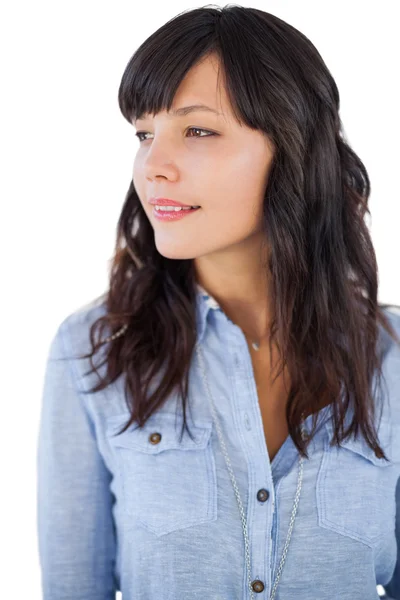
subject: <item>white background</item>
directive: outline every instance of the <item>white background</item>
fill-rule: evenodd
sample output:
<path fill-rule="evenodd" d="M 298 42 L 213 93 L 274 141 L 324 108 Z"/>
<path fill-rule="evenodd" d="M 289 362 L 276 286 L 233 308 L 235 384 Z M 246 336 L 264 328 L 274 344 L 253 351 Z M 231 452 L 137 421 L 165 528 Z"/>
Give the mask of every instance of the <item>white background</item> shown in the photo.
<path fill-rule="evenodd" d="M 112 2 L 76 0 L 67 2 L 3 2 L 0 15 L 1 104 L 0 119 L 1 178 L 0 183 L 2 357 L 1 482 L 0 540 L 2 561 L 2 598 L 41 599 L 36 527 L 36 455 L 37 431 L 46 354 L 53 334 L 64 317 L 106 290 L 117 221 L 132 174 L 133 157 L 138 145 L 133 129 L 120 114 L 117 99 L 118 86 L 128 60 L 143 40 L 179 11 L 202 6 L 183 2 L 153 3 L 116 0 Z M 400 217 L 398 184 L 399 164 L 399 90 L 398 59 L 400 55 L 396 1 L 376 2 L 260 1 L 240 3 L 274 13 L 305 33 L 319 50 L 336 81 L 341 97 L 341 116 L 350 144 L 366 165 L 372 183 L 370 227 L 380 270 L 380 302 L 400 304 Z"/>

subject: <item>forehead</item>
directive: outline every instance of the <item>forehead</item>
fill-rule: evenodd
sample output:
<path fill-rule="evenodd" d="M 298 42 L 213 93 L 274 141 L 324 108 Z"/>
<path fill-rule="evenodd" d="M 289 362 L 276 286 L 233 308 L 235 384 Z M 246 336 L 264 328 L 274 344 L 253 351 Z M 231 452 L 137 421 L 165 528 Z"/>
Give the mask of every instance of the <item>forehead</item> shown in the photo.
<path fill-rule="evenodd" d="M 213 57 L 208 57 L 203 59 L 191 68 L 187 73 L 179 85 L 175 94 L 170 111 L 161 111 L 171 118 L 177 118 L 185 116 L 195 111 L 202 112 L 213 118 L 226 120 L 231 118 L 232 112 L 226 92 L 223 78 L 218 59 Z M 152 115 L 146 114 L 136 119 L 149 117 Z"/>

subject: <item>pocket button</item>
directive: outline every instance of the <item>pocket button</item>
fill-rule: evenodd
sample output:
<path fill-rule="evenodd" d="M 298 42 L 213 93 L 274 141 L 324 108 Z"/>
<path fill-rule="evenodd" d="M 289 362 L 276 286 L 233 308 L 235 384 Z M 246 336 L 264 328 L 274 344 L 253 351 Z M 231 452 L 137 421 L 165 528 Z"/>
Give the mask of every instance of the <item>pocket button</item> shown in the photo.
<path fill-rule="evenodd" d="M 155 432 L 151 434 L 150 433 L 149 440 L 151 444 L 157 444 L 161 441 L 162 437 L 161 433 Z"/>
<path fill-rule="evenodd" d="M 188 435 L 181 437 L 175 426 L 175 414 L 161 412 L 153 414 L 142 428 L 128 429 L 118 435 L 114 435 L 128 419 L 128 415 L 119 415 L 108 418 L 107 433 L 110 443 L 114 450 L 121 483 L 121 503 L 124 515 L 131 525 L 135 522 L 142 525 L 158 537 L 178 530 L 202 525 L 217 519 L 217 491 L 216 468 L 211 440 L 212 422 L 208 420 L 199 420 L 189 425 L 194 437 Z"/>

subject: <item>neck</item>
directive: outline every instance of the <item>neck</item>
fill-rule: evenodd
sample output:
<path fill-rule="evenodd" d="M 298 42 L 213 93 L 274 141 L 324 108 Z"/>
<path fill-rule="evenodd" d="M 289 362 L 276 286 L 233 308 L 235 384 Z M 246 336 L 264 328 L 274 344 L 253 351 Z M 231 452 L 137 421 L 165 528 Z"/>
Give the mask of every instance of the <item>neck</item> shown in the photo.
<path fill-rule="evenodd" d="M 197 277 L 197 281 L 218 303 L 228 318 L 242 329 L 249 343 L 256 342 L 262 347 L 267 343 L 270 329 L 272 312 L 271 305 L 270 288 L 266 279 L 265 273 L 257 273 L 251 280 L 249 272 L 242 276 L 235 274 L 234 278 L 229 278 L 226 273 L 216 276 L 212 276 L 208 273 Z"/>

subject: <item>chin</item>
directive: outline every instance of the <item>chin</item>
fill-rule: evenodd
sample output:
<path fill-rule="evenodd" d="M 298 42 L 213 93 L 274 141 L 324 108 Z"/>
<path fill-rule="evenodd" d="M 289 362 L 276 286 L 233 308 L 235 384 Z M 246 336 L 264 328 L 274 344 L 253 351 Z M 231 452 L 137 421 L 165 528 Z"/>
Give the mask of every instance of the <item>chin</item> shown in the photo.
<path fill-rule="evenodd" d="M 170 259 L 175 260 L 186 260 L 196 258 L 197 254 L 192 252 L 188 249 L 182 248 L 177 248 L 162 246 L 160 247 L 156 245 L 158 252 L 163 256 Z"/>

